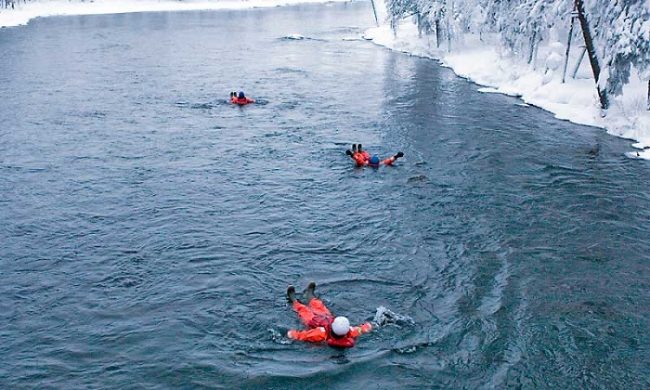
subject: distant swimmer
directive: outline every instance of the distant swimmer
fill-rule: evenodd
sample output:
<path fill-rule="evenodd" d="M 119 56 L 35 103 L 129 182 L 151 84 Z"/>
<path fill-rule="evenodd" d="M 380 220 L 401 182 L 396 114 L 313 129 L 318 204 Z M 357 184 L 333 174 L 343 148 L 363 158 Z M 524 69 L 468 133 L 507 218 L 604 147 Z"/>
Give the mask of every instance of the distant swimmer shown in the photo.
<path fill-rule="evenodd" d="M 235 92 L 231 92 L 230 95 L 230 100 L 232 104 L 236 104 L 241 106 L 256 102 L 254 101 L 256 100 L 246 97 L 243 91 L 238 92 L 240 93 Z"/>
<path fill-rule="evenodd" d="M 293 308 L 297 313 L 303 323 L 308 329 L 304 330 L 289 330 L 286 336 L 290 339 L 314 343 L 326 342 L 330 347 L 345 348 L 349 348 L 354 347 L 356 339 L 362 334 L 369 333 L 372 329 L 372 325 L 367 322 L 359 326 L 351 327 L 349 321 L 346 317 L 340 316 L 334 317 L 324 303 L 313 294 L 316 286 L 315 282 L 310 282 L 304 293 L 304 298 L 308 304 L 306 305 L 300 302 L 295 296 L 295 287 L 290 285 L 287 290 L 287 297 Z"/>
<path fill-rule="evenodd" d="M 350 156 L 355 162 L 356 166 L 360 167 L 367 166 L 377 168 L 381 165 L 391 166 L 397 159 L 402 157 L 405 155 L 401 152 L 399 152 L 393 156 L 382 160 L 376 154 L 371 156 L 367 151 L 363 150 L 361 144 L 352 144 L 352 150 L 346 150 L 346 154 Z"/>

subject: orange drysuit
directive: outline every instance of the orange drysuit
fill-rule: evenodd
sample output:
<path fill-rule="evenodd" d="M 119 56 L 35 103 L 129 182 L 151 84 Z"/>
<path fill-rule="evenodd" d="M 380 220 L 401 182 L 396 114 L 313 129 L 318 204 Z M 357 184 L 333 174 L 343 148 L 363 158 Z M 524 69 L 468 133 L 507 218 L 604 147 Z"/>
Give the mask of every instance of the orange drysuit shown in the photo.
<path fill-rule="evenodd" d="M 331 331 L 331 327 L 334 317 L 322 301 L 316 298 L 312 298 L 306 306 L 297 300 L 293 301 L 293 307 L 302 321 L 309 329 L 301 331 L 297 330 L 289 330 L 287 336 L 291 339 L 315 343 L 326 341 L 328 345 L 334 347 L 349 348 L 355 346 L 355 341 L 361 334 L 370 332 L 372 328 L 371 324 L 367 322 L 360 326 L 350 327 L 350 331 L 344 336 L 337 336 Z"/>
<path fill-rule="evenodd" d="M 396 159 L 394 156 L 385 159 L 379 162 L 381 163 L 375 165 L 370 163 L 370 155 L 366 150 L 361 152 L 357 152 L 353 153 L 352 158 L 354 159 L 356 166 L 360 167 L 369 165 L 377 167 L 380 165 L 392 165 Z"/>
<path fill-rule="evenodd" d="M 231 98 L 231 103 L 241 105 L 245 105 L 256 102 L 256 101 L 247 97 L 241 98 L 241 99 L 235 96 L 234 96 L 232 97 Z"/>

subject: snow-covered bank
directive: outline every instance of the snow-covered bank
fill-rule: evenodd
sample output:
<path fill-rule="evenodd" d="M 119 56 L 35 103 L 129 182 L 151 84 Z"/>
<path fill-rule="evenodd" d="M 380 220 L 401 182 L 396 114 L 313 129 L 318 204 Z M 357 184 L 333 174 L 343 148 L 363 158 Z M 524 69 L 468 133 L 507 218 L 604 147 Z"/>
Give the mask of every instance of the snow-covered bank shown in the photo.
<path fill-rule="evenodd" d="M 537 64 L 533 66 L 515 57 L 503 53 L 497 40 L 484 36 L 482 41 L 477 35 L 465 34 L 463 42 L 452 42 L 453 48 L 449 52 L 446 41 L 437 48 L 435 38 L 424 35 L 419 37 L 417 26 L 410 20 L 405 20 L 399 25 L 396 36 L 387 23 L 379 27 L 365 31 L 365 37 L 382 46 L 414 55 L 436 59 L 459 75 L 489 88 L 481 88 L 481 92 L 498 92 L 521 97 L 526 102 L 554 113 L 556 117 L 578 123 L 605 128 L 610 134 L 638 141 L 632 147 L 639 149 L 628 152 L 628 156 L 650 159 L 650 112 L 646 108 L 647 83 L 632 75 L 630 84 L 625 87 L 623 95 L 615 98 L 605 117 L 599 107 L 596 90 L 588 66 L 588 61 L 584 61 L 575 79 L 567 74 L 566 83 L 561 83 L 564 46 L 557 41 L 539 49 Z"/>
<path fill-rule="evenodd" d="M 25 3 L 16 3 L 16 9 L 0 9 L 0 27 L 8 27 L 24 25 L 34 18 L 40 17 L 70 15 L 86 15 L 109 14 L 142 12 L 173 11 L 244 9 L 270 7 L 307 3 L 319 3 L 335 1 L 349 1 L 347 0 L 214 0 L 192 0 L 186 1 L 162 0 L 98 0 L 83 2 L 76 0 L 44 0 Z"/>

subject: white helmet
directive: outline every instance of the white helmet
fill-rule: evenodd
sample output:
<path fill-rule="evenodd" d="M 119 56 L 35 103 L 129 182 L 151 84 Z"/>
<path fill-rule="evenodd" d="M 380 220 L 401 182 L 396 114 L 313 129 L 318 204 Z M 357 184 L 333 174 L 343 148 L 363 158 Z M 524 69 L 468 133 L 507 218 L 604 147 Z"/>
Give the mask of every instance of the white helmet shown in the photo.
<path fill-rule="evenodd" d="M 335 318 L 331 326 L 332 330 L 334 334 L 340 336 L 344 336 L 349 332 L 350 328 L 350 324 L 349 320 L 345 317 L 341 316 Z"/>

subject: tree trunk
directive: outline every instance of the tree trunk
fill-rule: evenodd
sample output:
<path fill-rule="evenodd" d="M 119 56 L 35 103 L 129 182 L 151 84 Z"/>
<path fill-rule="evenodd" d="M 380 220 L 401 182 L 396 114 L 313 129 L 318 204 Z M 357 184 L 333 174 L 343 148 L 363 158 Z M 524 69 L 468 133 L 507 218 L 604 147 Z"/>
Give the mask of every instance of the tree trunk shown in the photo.
<path fill-rule="evenodd" d="M 453 18 L 454 12 L 454 4 L 453 0 L 450 0 L 451 4 L 450 5 L 451 12 L 447 16 L 447 47 L 448 52 L 451 52 L 451 35 L 452 37 L 451 28 L 451 23 Z"/>
<path fill-rule="evenodd" d="M 420 38 L 422 38 L 422 15 L 418 12 L 416 16 L 417 16 L 417 20 L 418 36 Z"/>
<path fill-rule="evenodd" d="M 572 78 L 575 79 L 576 77 L 583 59 L 586 53 L 586 47 L 583 46 L 577 62 L 576 63 L 572 72 Z"/>
<path fill-rule="evenodd" d="M 436 41 L 437 48 L 441 47 L 440 46 L 440 32 L 441 34 L 440 24 L 438 19 L 436 19 L 435 22 Z"/>
<path fill-rule="evenodd" d="M 565 83 L 567 69 L 568 65 L 570 50 L 573 33 L 573 31 L 575 18 L 572 14 L 571 19 L 570 28 L 568 34 L 567 46 L 565 54 L 565 58 L 563 70 L 562 83 Z"/>
<path fill-rule="evenodd" d="M 600 88 L 599 81 L 601 70 L 593 42 L 588 23 L 585 14 L 583 0 L 575 0 L 575 5 L 583 34 L 584 39 L 592 70 L 594 77 L 598 94 L 602 109 L 607 109 L 609 105 L 607 94 L 605 91 Z"/>
<path fill-rule="evenodd" d="M 537 35 L 537 31 L 536 29 L 533 31 L 533 35 L 530 41 L 530 46 L 529 55 L 527 63 L 530 64 L 532 63 L 533 58 L 535 50 L 536 40 Z"/>
<path fill-rule="evenodd" d="M 650 79 L 648 82 L 648 94 L 647 105 L 647 109 L 650 110 Z"/>
<path fill-rule="evenodd" d="M 376 8 L 374 0 L 371 0 L 371 1 L 373 12 L 377 27 L 379 27 L 377 12 L 376 13 Z"/>
<path fill-rule="evenodd" d="M 447 52 L 451 52 L 451 26 L 449 26 L 449 21 L 447 21 Z"/>
<path fill-rule="evenodd" d="M 536 65 L 539 43 L 542 42 L 542 38 L 535 43 L 534 48 L 532 62 L 533 60 L 533 69 L 536 70 Z"/>

